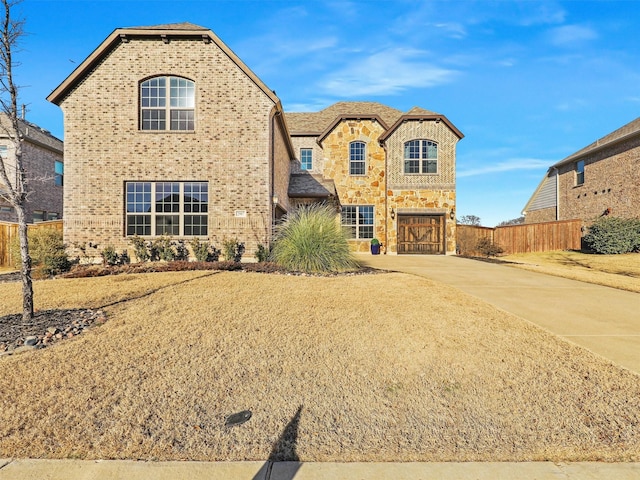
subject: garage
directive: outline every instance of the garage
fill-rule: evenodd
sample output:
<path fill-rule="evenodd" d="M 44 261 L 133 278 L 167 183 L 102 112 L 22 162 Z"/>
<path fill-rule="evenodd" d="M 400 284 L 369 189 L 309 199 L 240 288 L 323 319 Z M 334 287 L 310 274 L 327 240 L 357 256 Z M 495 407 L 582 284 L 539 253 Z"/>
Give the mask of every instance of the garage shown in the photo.
<path fill-rule="evenodd" d="M 397 224 L 398 234 L 398 254 L 445 254 L 445 219 L 444 215 L 399 215 Z"/>

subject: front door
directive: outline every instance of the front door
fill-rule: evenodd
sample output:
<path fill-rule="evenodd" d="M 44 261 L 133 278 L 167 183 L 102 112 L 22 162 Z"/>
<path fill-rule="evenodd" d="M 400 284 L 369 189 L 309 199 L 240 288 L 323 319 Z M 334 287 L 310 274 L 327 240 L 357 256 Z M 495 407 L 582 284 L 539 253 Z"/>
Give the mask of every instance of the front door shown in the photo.
<path fill-rule="evenodd" d="M 398 215 L 398 254 L 445 254 L 445 220 L 444 215 Z"/>

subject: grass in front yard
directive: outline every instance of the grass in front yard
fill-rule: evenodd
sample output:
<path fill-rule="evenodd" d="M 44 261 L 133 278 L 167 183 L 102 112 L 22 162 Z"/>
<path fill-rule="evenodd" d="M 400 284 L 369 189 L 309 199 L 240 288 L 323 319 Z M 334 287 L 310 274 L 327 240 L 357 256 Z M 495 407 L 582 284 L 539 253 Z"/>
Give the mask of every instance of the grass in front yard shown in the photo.
<path fill-rule="evenodd" d="M 0 358 L 0 457 L 179 459 L 220 461 L 266 460 L 274 450 L 280 459 L 292 459 L 294 450 L 300 461 L 515 461 L 640 460 L 640 383 L 637 376 L 478 300 L 422 278 L 398 273 L 324 278 L 232 272 L 177 272 L 35 282 L 37 308 L 105 307 L 109 321 L 80 336 L 36 352 Z M 0 314 L 20 312 L 20 284 L 0 284 Z M 227 415 L 251 409 L 253 418 L 238 427 L 224 426 Z"/>
<path fill-rule="evenodd" d="M 615 255 L 607 255 L 589 254 L 573 251 L 556 251 L 539 253 L 513 254 L 502 257 L 500 259 L 515 262 L 517 267 L 563 277 L 640 293 L 640 253 L 634 253 Z"/>

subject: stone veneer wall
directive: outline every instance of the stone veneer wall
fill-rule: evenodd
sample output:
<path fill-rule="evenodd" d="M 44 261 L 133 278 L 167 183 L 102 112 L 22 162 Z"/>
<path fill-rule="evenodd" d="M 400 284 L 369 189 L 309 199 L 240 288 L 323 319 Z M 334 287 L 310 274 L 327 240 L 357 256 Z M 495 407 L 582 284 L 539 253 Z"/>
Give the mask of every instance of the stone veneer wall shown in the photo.
<path fill-rule="evenodd" d="M 214 42 L 206 44 L 200 39 L 172 39 L 166 44 L 159 38 L 134 38 L 116 45 L 61 103 L 65 120 L 65 145 L 64 234 L 66 244 L 93 242 L 99 245 L 96 252 L 110 244 L 121 250 L 130 247 L 125 231 L 125 215 L 124 190 L 126 181 L 209 181 L 209 237 L 218 246 L 225 237 L 235 237 L 247 243 L 247 252 L 251 252 L 270 228 L 271 209 L 270 188 L 270 118 L 274 103 Z M 195 132 L 152 132 L 139 130 L 139 82 L 156 75 L 176 75 L 194 80 L 196 89 Z M 235 210 L 247 210 L 246 218 L 235 218 Z M 282 156 L 282 147 L 277 146 L 277 155 Z"/>
<path fill-rule="evenodd" d="M 617 217 L 632 218 L 640 218 L 640 148 L 640 134 L 636 137 L 581 158 L 585 161 L 584 184 L 575 186 L 575 162 L 559 167 L 560 211 L 560 220 L 575 219 L 582 219 L 587 226 L 603 214 L 607 209 L 611 209 L 610 215 Z"/>
<path fill-rule="evenodd" d="M 39 210 L 58 213 L 62 217 L 63 209 L 63 187 L 55 185 L 55 161 L 64 161 L 62 152 L 35 144 L 25 140 L 22 144 L 23 156 L 23 162 L 26 173 L 28 194 L 25 206 L 25 212 L 28 223 L 33 222 L 33 212 Z M 13 165 L 13 170 L 9 167 L 9 172 L 15 171 L 15 161 L 13 145 L 9 140 L 0 143 L 8 146 L 6 163 L 7 167 Z M 0 220 L 14 222 L 18 219 L 14 209 L 10 212 L 0 211 Z M 1 200 L 0 206 L 9 206 L 8 202 Z"/>
<path fill-rule="evenodd" d="M 346 120 L 339 123 L 321 142 L 324 156 L 322 170 L 324 176 L 334 181 L 341 205 L 374 205 L 374 236 L 384 243 L 385 219 L 385 152 L 377 140 L 385 130 L 378 122 L 367 120 Z M 349 144 L 354 141 L 361 141 L 366 144 L 365 175 L 349 175 Z M 370 239 L 349 241 L 353 250 L 359 252 L 366 252 L 370 250 Z"/>
<path fill-rule="evenodd" d="M 456 221 L 450 221 L 450 212 L 455 210 L 456 198 L 456 181 L 455 177 L 456 147 L 459 138 L 445 123 L 432 120 L 411 120 L 400 125 L 386 141 L 386 147 L 388 158 L 388 173 L 389 183 L 387 187 L 388 203 L 388 252 L 397 252 L 397 236 L 396 221 L 389 218 L 392 207 L 397 213 L 401 209 L 404 213 L 419 214 L 440 214 L 445 216 L 445 243 L 446 253 L 453 254 L 456 250 Z M 408 175 L 404 173 L 404 142 L 416 139 L 432 140 L 438 144 L 438 172 L 434 174 L 412 174 Z"/>

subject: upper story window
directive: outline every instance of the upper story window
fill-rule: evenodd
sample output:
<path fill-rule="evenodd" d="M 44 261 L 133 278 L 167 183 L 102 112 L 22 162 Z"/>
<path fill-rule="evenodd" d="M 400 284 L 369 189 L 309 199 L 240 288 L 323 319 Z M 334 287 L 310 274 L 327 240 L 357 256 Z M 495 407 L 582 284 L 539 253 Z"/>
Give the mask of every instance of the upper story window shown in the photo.
<path fill-rule="evenodd" d="M 194 131 L 195 85 L 193 81 L 178 77 L 168 76 L 162 76 L 149 79 L 141 83 L 140 90 L 140 103 L 141 107 L 140 120 L 140 130 L 162 131 L 166 130 L 179 131 Z"/>
<path fill-rule="evenodd" d="M 349 144 L 349 175 L 365 175 L 365 142 L 356 141 Z"/>
<path fill-rule="evenodd" d="M 576 163 L 575 171 L 576 185 L 577 186 L 584 184 L 584 161 L 582 160 Z"/>
<path fill-rule="evenodd" d="M 313 166 L 313 162 L 312 155 L 313 150 L 308 148 L 302 148 L 300 151 L 301 170 L 312 170 Z"/>
<path fill-rule="evenodd" d="M 56 186 L 63 186 L 64 184 L 64 166 L 63 162 L 55 161 L 54 180 Z"/>
<path fill-rule="evenodd" d="M 404 174 L 433 174 L 437 173 L 438 154 L 438 148 L 436 143 L 428 140 L 412 140 L 404 143 Z"/>

